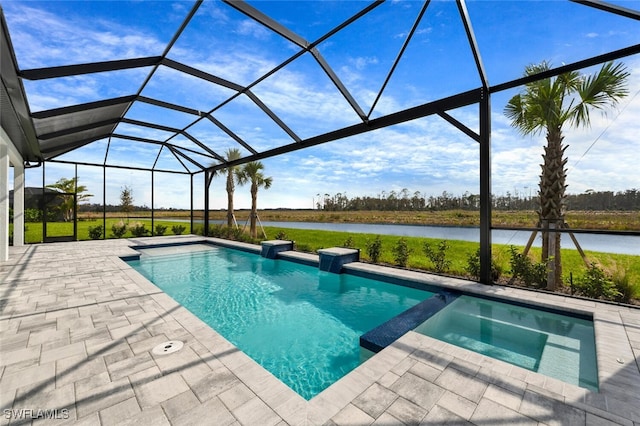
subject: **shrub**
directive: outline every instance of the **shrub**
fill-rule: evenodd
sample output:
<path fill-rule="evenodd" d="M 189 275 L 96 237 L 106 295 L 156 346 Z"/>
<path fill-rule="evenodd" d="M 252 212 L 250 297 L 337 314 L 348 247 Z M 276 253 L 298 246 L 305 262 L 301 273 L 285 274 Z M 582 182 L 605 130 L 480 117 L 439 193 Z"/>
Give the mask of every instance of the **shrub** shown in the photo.
<path fill-rule="evenodd" d="M 447 240 L 442 240 L 438 245 L 435 250 L 428 241 L 424 243 L 423 250 L 428 259 L 432 262 L 435 272 L 442 273 L 447 272 L 452 262 L 446 259 L 446 252 L 449 247 Z"/>
<path fill-rule="evenodd" d="M 124 222 L 120 221 L 121 222 L 115 223 L 113 224 L 111 228 L 112 232 L 112 236 L 116 238 L 122 238 L 127 231 L 127 226 Z"/>
<path fill-rule="evenodd" d="M 587 269 L 586 273 L 582 277 L 578 277 L 572 286 L 578 291 L 578 293 L 586 297 L 597 299 L 615 300 L 621 296 L 621 294 L 617 289 L 612 279 L 606 275 L 604 271 L 593 262 Z"/>
<path fill-rule="evenodd" d="M 94 227 L 92 226 L 89 227 L 88 230 L 89 237 L 94 240 L 96 240 L 101 239 L 104 231 L 103 225 L 99 225 Z"/>
<path fill-rule="evenodd" d="M 310 253 L 313 251 L 310 245 L 308 244 L 300 244 L 296 243 L 294 249 L 298 251 Z"/>
<path fill-rule="evenodd" d="M 547 265 L 543 262 L 534 262 L 528 257 L 517 251 L 516 247 L 510 245 L 510 263 L 513 279 L 520 279 L 527 287 L 544 288 L 547 284 Z"/>
<path fill-rule="evenodd" d="M 173 225 L 172 228 L 172 232 L 176 235 L 181 235 L 186 229 L 187 228 L 183 225 Z M 202 233 L 201 235 L 203 235 Z M 202 230 L 203 232 L 203 229 Z"/>
<path fill-rule="evenodd" d="M 624 303 L 630 303 L 632 299 L 636 299 L 640 298 L 640 284 L 636 283 L 637 284 L 630 283 L 630 281 L 626 271 L 624 270 L 618 270 L 613 274 L 612 279 L 614 286 L 619 294 L 617 300 Z"/>
<path fill-rule="evenodd" d="M 212 237 L 219 238 L 225 238 L 227 235 L 227 227 L 226 225 L 218 224 L 212 224 L 214 225 L 209 225 L 208 235 Z"/>
<path fill-rule="evenodd" d="M 42 210 L 36 209 L 25 209 L 24 213 L 25 221 L 26 222 L 38 222 L 42 221 Z"/>
<path fill-rule="evenodd" d="M 278 240 L 289 240 L 289 238 L 285 232 L 281 230 L 275 235 L 275 239 Z"/>
<path fill-rule="evenodd" d="M 467 273 L 476 279 L 480 279 L 480 248 L 474 253 L 469 254 L 467 258 L 467 265 L 465 269 Z"/>
<path fill-rule="evenodd" d="M 465 269 L 470 275 L 476 279 L 480 280 L 480 248 L 476 252 L 468 255 L 467 260 L 467 265 Z M 493 258 L 491 264 L 491 279 L 493 282 L 497 282 L 502 274 L 502 269 Z"/>
<path fill-rule="evenodd" d="M 163 236 L 165 233 L 167 229 L 167 227 L 166 225 L 158 224 L 155 227 L 155 235 L 159 236 Z"/>
<path fill-rule="evenodd" d="M 252 242 L 253 240 L 245 233 L 243 229 L 236 227 L 229 227 L 223 224 L 215 224 L 209 226 L 209 230 L 208 235 L 215 238 L 221 238 L 239 241 L 244 242 Z"/>
<path fill-rule="evenodd" d="M 376 238 L 372 241 L 366 241 L 366 251 L 369 258 L 373 263 L 378 263 L 382 252 L 382 242 L 380 236 L 376 236 Z"/>
<path fill-rule="evenodd" d="M 350 236 L 343 242 L 342 247 L 349 248 L 355 248 L 355 244 L 353 240 L 352 236 Z"/>
<path fill-rule="evenodd" d="M 228 227 L 226 233 L 227 238 L 232 240 L 241 241 L 246 241 L 247 239 L 247 238 L 244 233 L 243 230 L 237 227 Z M 251 239 L 249 238 L 248 238 L 249 241 Z"/>
<path fill-rule="evenodd" d="M 394 255 L 394 259 L 397 265 L 402 267 L 406 267 L 411 250 L 408 246 L 406 238 L 400 238 L 395 246 L 392 250 Z"/>
<path fill-rule="evenodd" d="M 134 237 L 142 237 L 147 235 L 151 232 L 149 230 L 145 228 L 145 224 L 138 222 L 134 224 L 129 226 L 129 229 Z"/>

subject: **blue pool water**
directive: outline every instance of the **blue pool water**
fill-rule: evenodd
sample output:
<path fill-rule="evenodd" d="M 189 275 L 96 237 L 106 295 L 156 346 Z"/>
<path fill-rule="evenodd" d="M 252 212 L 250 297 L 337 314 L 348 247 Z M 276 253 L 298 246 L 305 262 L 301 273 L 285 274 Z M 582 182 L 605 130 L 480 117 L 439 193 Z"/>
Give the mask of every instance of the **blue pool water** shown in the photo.
<path fill-rule="evenodd" d="M 306 399 L 313 397 L 363 362 L 371 354 L 360 348 L 359 338 L 369 331 L 375 342 L 377 331 L 384 328 L 382 337 L 417 312 L 427 312 L 431 317 L 420 324 L 421 319 L 409 326 L 419 333 L 591 390 L 598 390 L 597 369 L 593 321 L 568 315 L 455 293 L 448 297 L 430 292 L 350 275 L 321 272 L 318 268 L 281 260 L 267 259 L 255 254 L 203 244 L 159 248 L 141 249 L 140 260 L 129 261 L 130 265 Z"/>
<path fill-rule="evenodd" d="M 598 391 L 598 384 L 593 321 L 496 301 L 462 295 L 415 329 L 415 331 L 458 346 L 585 388 Z"/>
<path fill-rule="evenodd" d="M 363 361 L 359 341 L 361 335 L 433 295 L 433 293 L 344 274 L 321 272 L 317 268 L 286 261 L 266 259 L 250 253 L 202 244 L 142 250 L 140 260 L 128 261 L 132 266 L 165 292 L 306 399 L 310 399 L 359 365 Z"/>

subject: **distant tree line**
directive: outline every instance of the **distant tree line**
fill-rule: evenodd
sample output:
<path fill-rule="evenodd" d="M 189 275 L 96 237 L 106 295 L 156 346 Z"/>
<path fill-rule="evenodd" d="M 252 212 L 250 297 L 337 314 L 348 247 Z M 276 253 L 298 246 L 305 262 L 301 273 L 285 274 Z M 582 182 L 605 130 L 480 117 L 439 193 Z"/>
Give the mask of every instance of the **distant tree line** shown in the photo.
<path fill-rule="evenodd" d="M 332 211 L 365 211 L 370 210 L 393 211 L 447 210 L 455 209 L 470 210 L 479 210 L 480 202 L 480 195 L 467 192 L 461 195 L 455 195 L 446 191 L 436 196 L 432 195 L 428 196 L 418 191 L 412 193 L 406 188 L 399 191 L 383 191 L 375 196 L 362 196 L 348 197 L 346 193 L 326 194 L 319 196 L 316 205 L 317 209 Z M 640 190 L 635 189 L 616 192 L 588 190 L 581 194 L 570 194 L 566 195 L 565 203 L 569 210 L 598 211 L 609 210 L 618 210 L 627 211 L 640 210 Z M 529 194 L 514 191 L 514 193 L 508 192 L 503 195 L 492 195 L 492 208 L 498 210 L 536 210 L 540 204 L 536 197 Z"/>
<path fill-rule="evenodd" d="M 91 203 L 89 204 L 82 204 L 78 206 L 78 212 L 92 212 L 103 213 L 103 206 L 102 204 Z M 120 204 L 116 205 L 107 204 L 104 208 L 105 212 L 122 212 L 124 207 Z M 139 206 L 131 205 L 131 211 L 151 211 L 151 208 L 145 205 Z M 163 210 L 165 209 L 157 208 L 154 210 Z M 177 210 L 175 209 L 167 209 L 170 210 Z"/>

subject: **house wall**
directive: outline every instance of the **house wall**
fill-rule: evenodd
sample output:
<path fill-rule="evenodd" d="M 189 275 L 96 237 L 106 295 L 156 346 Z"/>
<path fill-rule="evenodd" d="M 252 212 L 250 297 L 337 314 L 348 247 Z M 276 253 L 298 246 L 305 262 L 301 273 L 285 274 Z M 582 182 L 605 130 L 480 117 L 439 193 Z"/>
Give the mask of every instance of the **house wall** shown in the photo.
<path fill-rule="evenodd" d="M 24 160 L 7 134 L 4 129 L 0 128 L 0 261 L 8 261 L 9 243 L 9 167 L 14 166 L 14 200 L 13 204 L 14 216 L 13 222 L 14 226 L 13 244 L 21 247 L 24 243 L 24 191 L 25 187 L 24 170 Z"/>

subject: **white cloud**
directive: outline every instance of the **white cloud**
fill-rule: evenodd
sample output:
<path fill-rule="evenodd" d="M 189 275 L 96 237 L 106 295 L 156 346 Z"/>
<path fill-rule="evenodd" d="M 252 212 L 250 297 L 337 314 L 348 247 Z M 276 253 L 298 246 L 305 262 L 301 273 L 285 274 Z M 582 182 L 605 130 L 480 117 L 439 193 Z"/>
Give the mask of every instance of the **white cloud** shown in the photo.
<path fill-rule="evenodd" d="M 245 35 L 249 35 L 259 40 L 263 40 L 267 38 L 271 35 L 271 32 L 266 28 L 260 24 L 253 20 L 247 19 L 241 21 L 238 25 L 236 30 L 238 34 Z"/>
<path fill-rule="evenodd" d="M 349 62 L 359 71 L 365 70 L 368 64 L 376 64 L 380 61 L 375 57 L 356 57 L 354 58 L 349 58 Z"/>
<path fill-rule="evenodd" d="M 19 7 L 12 7 L 6 11 L 13 43 L 22 69 L 36 68 L 55 65 L 66 65 L 154 55 L 160 54 L 166 45 L 155 37 L 132 28 L 120 25 L 111 21 L 105 22 L 60 16 L 22 3 Z"/>

